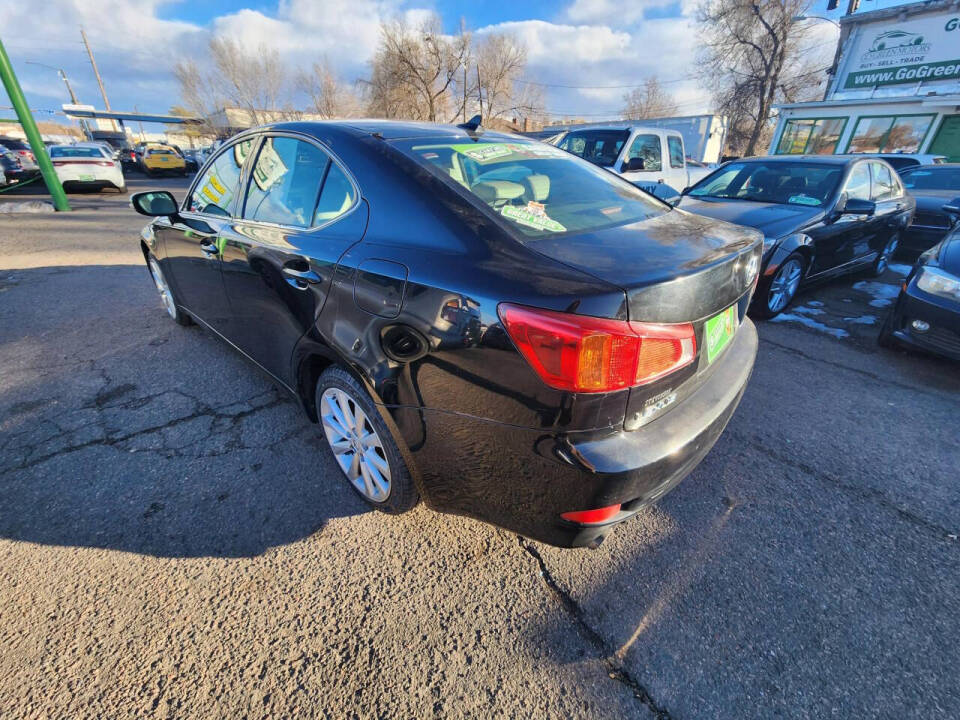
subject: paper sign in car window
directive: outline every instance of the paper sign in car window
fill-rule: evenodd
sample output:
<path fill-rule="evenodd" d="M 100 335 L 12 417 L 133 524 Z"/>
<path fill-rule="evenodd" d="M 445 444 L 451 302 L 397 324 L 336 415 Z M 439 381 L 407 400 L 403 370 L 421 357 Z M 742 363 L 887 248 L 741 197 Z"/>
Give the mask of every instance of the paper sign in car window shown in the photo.
<path fill-rule="evenodd" d="M 257 185 L 261 190 L 266 191 L 281 179 L 287 171 L 287 167 L 275 150 L 272 143 L 269 139 L 264 145 L 259 154 L 254 171 L 254 179 Z"/>
<path fill-rule="evenodd" d="M 802 194 L 790 196 L 788 199 L 788 203 L 812 206 L 817 206 L 821 205 L 821 201 L 816 198 Z"/>
<path fill-rule="evenodd" d="M 505 217 L 519 224 L 539 230 L 543 230 L 551 232 L 562 232 L 566 230 L 564 226 L 558 222 L 546 216 L 545 212 L 541 213 L 526 207 L 521 207 L 508 205 L 501 208 L 501 214 Z"/>

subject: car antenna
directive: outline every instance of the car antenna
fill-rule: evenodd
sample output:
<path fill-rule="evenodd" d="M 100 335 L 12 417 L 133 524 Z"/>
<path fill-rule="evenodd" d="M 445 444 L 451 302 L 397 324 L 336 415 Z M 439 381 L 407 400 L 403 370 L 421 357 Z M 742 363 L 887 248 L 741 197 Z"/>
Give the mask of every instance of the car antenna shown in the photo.
<path fill-rule="evenodd" d="M 456 126 L 471 133 L 477 132 L 481 127 L 482 119 L 480 113 L 470 118 L 470 120 L 464 123 L 459 124 Z"/>

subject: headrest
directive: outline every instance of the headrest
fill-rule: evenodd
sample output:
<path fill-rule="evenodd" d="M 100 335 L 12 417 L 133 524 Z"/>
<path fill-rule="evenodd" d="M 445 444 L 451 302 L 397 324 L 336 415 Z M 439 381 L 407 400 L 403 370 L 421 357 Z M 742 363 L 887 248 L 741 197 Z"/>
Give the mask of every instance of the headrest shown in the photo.
<path fill-rule="evenodd" d="M 482 181 L 474 184 L 470 189 L 486 203 L 493 203 L 497 201 L 508 201 L 522 196 L 524 192 L 524 186 L 514 182 L 503 180 L 493 180 L 489 181 Z"/>
<path fill-rule="evenodd" d="M 550 190 L 550 180 L 549 176 L 540 174 L 532 174 L 523 178 L 523 184 L 525 187 L 525 196 L 530 200 L 538 202 L 543 202 L 548 198 Z"/>

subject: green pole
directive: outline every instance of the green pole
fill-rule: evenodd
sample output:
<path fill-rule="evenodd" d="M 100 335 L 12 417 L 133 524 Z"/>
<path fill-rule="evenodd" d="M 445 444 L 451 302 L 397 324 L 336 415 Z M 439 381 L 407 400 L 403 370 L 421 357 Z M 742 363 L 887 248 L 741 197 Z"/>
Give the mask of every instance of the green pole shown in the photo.
<path fill-rule="evenodd" d="M 5 49 L 0 40 L 0 76 L 33 152 L 41 173 L 52 198 L 57 211 L 67 211 L 71 209 L 64 191 L 52 164 L 35 121 L 30 111 Z"/>

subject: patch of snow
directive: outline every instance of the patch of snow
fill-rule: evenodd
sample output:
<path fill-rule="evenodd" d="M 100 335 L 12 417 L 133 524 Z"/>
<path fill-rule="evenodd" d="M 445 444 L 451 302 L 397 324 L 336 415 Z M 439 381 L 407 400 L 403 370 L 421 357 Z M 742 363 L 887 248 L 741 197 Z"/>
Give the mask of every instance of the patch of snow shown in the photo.
<path fill-rule="evenodd" d="M 903 277 L 905 277 L 909 274 L 912 269 L 912 265 L 898 264 L 889 264 L 888 267 L 889 269 Z"/>
<path fill-rule="evenodd" d="M 853 289 L 866 293 L 874 298 L 868 304 L 873 307 L 881 308 L 890 306 L 899 294 L 900 290 L 898 285 L 884 283 L 872 281 L 861 281 L 853 284 Z"/>
<path fill-rule="evenodd" d="M 821 315 L 825 314 L 825 311 L 816 307 L 809 307 L 801 305 L 802 306 L 796 306 L 792 309 L 794 313 L 801 313 L 807 315 Z M 814 301 L 809 303 L 810 305 L 814 305 Z M 819 305 L 823 305 L 820 302 Z"/>
<path fill-rule="evenodd" d="M 769 321 L 772 322 L 797 322 L 807 327 L 827 334 L 839 339 L 849 337 L 849 333 L 845 330 L 840 328 L 833 328 L 804 315 L 800 315 L 792 313 L 782 313 Z"/>
<path fill-rule="evenodd" d="M 824 303 L 822 301 L 812 300 L 807 303 L 809 306 L 816 307 L 823 307 Z"/>
<path fill-rule="evenodd" d="M 864 315 L 866 316 L 852 317 L 845 317 L 844 321 L 852 324 L 867 325 L 876 325 L 876 317 L 871 315 Z"/>
<path fill-rule="evenodd" d="M 37 213 L 56 212 L 52 203 L 41 201 L 20 201 L 18 202 L 6 202 L 0 203 L 0 213 Z"/>

